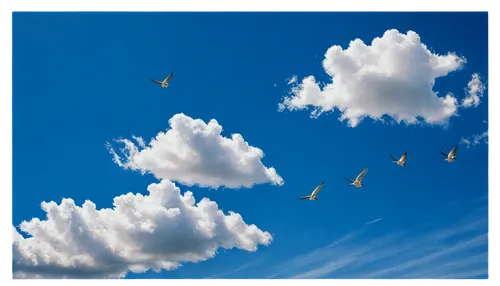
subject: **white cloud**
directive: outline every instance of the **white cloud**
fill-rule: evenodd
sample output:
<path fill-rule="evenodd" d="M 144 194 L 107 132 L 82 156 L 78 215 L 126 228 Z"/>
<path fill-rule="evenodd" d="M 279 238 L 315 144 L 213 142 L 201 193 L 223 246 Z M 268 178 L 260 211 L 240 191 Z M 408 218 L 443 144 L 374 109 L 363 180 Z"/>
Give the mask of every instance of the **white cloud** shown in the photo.
<path fill-rule="evenodd" d="M 429 279 L 441 277 L 454 278 L 469 278 L 488 273 L 488 219 L 487 206 L 483 205 L 451 225 L 447 227 L 437 226 L 416 230 L 404 230 L 386 234 L 382 236 L 372 233 L 370 228 L 364 228 L 346 235 L 328 245 L 298 256 L 274 267 L 276 271 L 267 278 L 304 279 L 333 278 L 338 279 L 350 279 L 354 278 L 371 279 L 406 279 L 410 278 Z M 464 276 L 465 270 L 475 270 Z"/>
<path fill-rule="evenodd" d="M 149 194 L 145 195 L 128 193 L 114 198 L 113 209 L 97 209 L 95 204 L 88 200 L 79 208 L 72 199 L 63 199 L 59 205 L 54 202 L 42 202 L 41 207 L 47 214 L 46 221 L 34 217 L 30 222 L 25 221 L 20 224 L 20 229 L 31 236 L 24 239 L 13 226 L 13 264 L 14 278 L 98 278 L 123 277 L 128 271 L 141 272 L 151 269 L 158 271 L 162 269 L 171 270 L 179 267 L 182 263 L 203 261 L 211 258 L 215 255 L 218 248 L 237 248 L 249 251 L 256 251 L 259 244 L 270 245 L 272 238 L 270 234 L 261 230 L 255 225 L 247 225 L 239 214 L 230 211 L 226 216 L 218 207 L 217 203 L 204 198 L 196 204 L 192 193 L 188 190 L 181 196 L 180 189 L 168 180 L 163 180 L 159 183 L 148 185 Z"/>
<path fill-rule="evenodd" d="M 125 169 L 137 170 L 143 173 L 152 173 L 157 178 L 177 181 L 189 186 L 196 184 L 202 187 L 211 187 L 216 188 L 223 186 L 231 188 L 248 187 L 262 183 L 270 183 L 281 186 L 284 182 L 274 168 L 264 166 L 261 160 L 264 156 L 263 150 L 249 145 L 240 134 L 232 134 L 231 138 L 221 136 L 222 128 L 214 118 L 207 123 L 199 119 L 193 119 L 181 113 L 173 116 L 169 121 L 171 128 L 166 132 L 161 132 L 147 144 L 139 137 L 134 137 L 138 143 L 139 147 L 133 142 L 127 139 L 118 139 L 114 141 L 125 144 L 121 149 L 122 157 L 107 142 L 106 145 L 113 156 L 113 161 Z"/>
<path fill-rule="evenodd" d="M 293 75 L 290 79 L 289 77 L 287 84 L 290 85 L 296 82 L 297 82 L 297 75 Z"/>
<path fill-rule="evenodd" d="M 470 146 L 475 146 L 481 143 L 488 144 L 488 131 L 484 131 L 484 132 L 479 134 L 475 134 L 470 137 L 464 138 L 463 136 L 461 139 L 460 144 L 463 144 L 467 146 L 467 148 L 470 148 Z"/>
<path fill-rule="evenodd" d="M 474 73 L 473 75 L 472 73 L 472 79 L 468 82 L 466 90 L 467 92 L 467 96 L 462 101 L 461 106 L 467 108 L 472 106 L 476 107 L 481 103 L 480 99 L 483 95 L 484 92 L 486 88 L 484 84 L 482 83 L 480 75 L 478 73 Z"/>
<path fill-rule="evenodd" d="M 458 100 L 451 94 L 441 97 L 432 89 L 436 79 L 461 68 L 466 60 L 451 52 L 445 55 L 434 54 L 422 43 L 418 34 L 412 31 L 403 34 L 394 29 L 385 32 L 381 38 L 375 38 L 370 45 L 366 45 L 362 40 L 358 39 L 351 41 L 348 48 L 344 50 L 341 46 L 335 45 L 329 48 L 323 61 L 323 68 L 332 78 L 332 82 L 321 87 L 312 75 L 303 79 L 301 83 L 292 88 L 290 96 L 285 97 L 283 102 L 279 104 L 279 111 L 288 110 L 302 110 L 312 106 L 311 117 L 317 117 L 323 113 L 337 109 L 341 112 L 340 120 L 347 120 L 350 126 L 355 127 L 366 117 L 381 121 L 384 114 L 399 122 L 404 122 L 408 124 L 423 122 L 430 124 L 443 124 L 457 112 Z"/>

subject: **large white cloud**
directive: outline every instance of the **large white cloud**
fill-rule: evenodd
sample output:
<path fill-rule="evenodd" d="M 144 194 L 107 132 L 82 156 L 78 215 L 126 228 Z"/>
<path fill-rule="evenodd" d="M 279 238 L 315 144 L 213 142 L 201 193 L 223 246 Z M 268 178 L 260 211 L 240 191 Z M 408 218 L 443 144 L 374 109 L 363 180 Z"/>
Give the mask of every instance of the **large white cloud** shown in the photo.
<path fill-rule="evenodd" d="M 481 103 L 480 99 L 483 95 L 484 92 L 486 88 L 484 84 L 481 80 L 481 76 L 477 73 L 473 73 L 475 74 L 472 74 L 472 79 L 468 82 L 466 90 L 467 91 L 467 95 L 462 101 L 461 106 L 466 108 L 471 107 L 476 107 Z"/>
<path fill-rule="evenodd" d="M 180 189 L 168 180 L 163 180 L 159 183 L 148 185 L 149 195 L 134 194 L 130 193 L 115 197 L 112 209 L 97 209 L 94 203 L 87 201 L 79 208 L 72 199 L 63 199 L 59 205 L 54 202 L 44 202 L 40 205 L 47 214 L 46 221 L 34 217 L 30 222 L 25 221 L 20 224 L 20 229 L 31 236 L 25 239 L 13 226 L 13 264 L 14 278 L 96 278 L 123 277 L 128 271 L 141 272 L 151 269 L 158 271 L 162 269 L 170 270 L 178 267 L 184 262 L 194 262 L 206 260 L 214 256 L 218 248 L 237 248 L 249 251 L 255 251 L 259 245 L 269 245 L 272 239 L 270 234 L 261 230 L 255 225 L 247 225 L 239 214 L 232 212 L 226 215 L 218 207 L 217 203 L 204 198 L 195 205 L 195 199 L 190 191 L 180 194 Z"/>
<path fill-rule="evenodd" d="M 200 186 L 217 188 L 221 186 L 225 186 L 230 188 L 251 187 L 256 184 L 269 182 L 275 185 L 282 185 L 283 181 L 274 168 L 267 168 L 261 161 L 264 155 L 263 150 L 249 145 L 240 134 L 232 134 L 231 138 L 221 136 L 222 128 L 214 118 L 207 123 L 199 119 L 193 119 L 181 113 L 173 116 L 169 121 L 171 128 L 165 132 L 161 132 L 147 144 L 139 137 L 134 137 L 139 146 L 127 139 L 114 140 L 125 145 L 121 148 L 122 156 L 118 155 L 108 142 L 107 145 L 116 163 L 126 169 L 138 170 L 144 173 L 148 172 L 159 178 L 177 181 L 189 186 L 196 184 Z"/>
<path fill-rule="evenodd" d="M 384 114 L 399 122 L 405 122 L 409 124 L 420 122 L 431 124 L 440 124 L 444 123 L 457 112 L 458 101 L 451 93 L 441 97 L 433 89 L 436 78 L 445 76 L 450 72 L 460 69 L 466 60 L 451 52 L 445 55 L 441 55 L 431 52 L 421 40 L 417 33 L 409 30 L 405 35 L 393 29 L 385 32 L 381 38 L 375 38 L 370 45 L 366 45 L 362 40 L 358 39 L 351 41 L 348 48 L 344 50 L 341 46 L 335 45 L 329 48 L 323 61 L 324 70 L 332 77 L 332 82 L 322 86 L 318 84 L 313 76 L 308 76 L 292 88 L 290 96 L 286 96 L 279 106 L 279 110 L 300 110 L 312 107 L 311 116 L 316 117 L 325 112 L 337 109 L 341 112 L 340 120 L 347 120 L 350 126 L 355 127 L 364 117 L 369 117 L 375 120 L 383 120 Z"/>

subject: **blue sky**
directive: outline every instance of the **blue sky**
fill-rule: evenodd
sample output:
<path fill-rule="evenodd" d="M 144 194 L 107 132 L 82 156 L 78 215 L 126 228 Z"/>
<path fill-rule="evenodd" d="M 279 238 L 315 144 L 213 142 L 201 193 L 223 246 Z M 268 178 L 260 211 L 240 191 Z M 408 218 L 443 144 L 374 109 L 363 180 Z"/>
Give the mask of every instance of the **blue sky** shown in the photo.
<path fill-rule="evenodd" d="M 339 120 L 339 110 L 311 119 L 307 110 L 278 112 L 278 105 L 292 88 L 286 83 L 294 74 L 300 79 L 312 75 L 319 81 L 326 83 L 332 80 L 322 67 L 325 52 L 335 44 L 347 49 L 350 41 L 358 38 L 368 44 L 388 30 L 415 31 L 430 51 L 442 55 L 452 52 L 467 59 L 462 67 L 436 79 L 433 89 L 440 97 L 451 92 L 460 102 L 466 95 L 464 90 L 474 73 L 479 73 L 487 87 L 488 71 L 488 18 L 486 13 L 115 13 L 13 13 L 13 226 L 35 217 L 45 219 L 46 213 L 39 207 L 42 201 L 60 203 L 62 198 L 72 198 L 78 207 L 90 199 L 99 209 L 113 207 L 113 198 L 129 192 L 147 194 L 147 185 L 158 182 L 154 175 L 124 170 L 114 163 L 104 143 L 139 135 L 147 141 L 169 127 L 169 119 L 179 113 L 207 122 L 214 118 L 223 127 L 222 136 L 238 133 L 252 146 L 259 147 L 265 154 L 261 162 L 267 167 L 274 167 L 285 183 L 281 186 L 266 183 L 239 189 L 186 186 L 174 180 L 182 192 L 191 190 L 197 202 L 205 197 L 217 203 L 220 209 L 240 213 L 244 221 L 272 234 L 272 242 L 253 251 L 219 249 L 214 258 L 196 263 L 186 263 L 172 271 L 129 273 L 126 278 L 419 278 L 434 277 L 487 278 L 487 250 L 488 144 L 460 144 L 456 162 L 446 163 L 438 151 L 448 151 L 460 142 L 488 130 L 488 89 L 477 107 L 459 108 L 446 125 L 397 123 L 385 116 L 386 123 L 365 118 L 354 128 Z M 355 177 L 366 166 L 369 170 L 360 189 L 349 187 L 343 177 Z M 308 195 L 323 179 L 325 183 L 317 201 L 298 201 L 298 197 Z M 172 71 L 176 74 L 166 90 L 151 82 L 149 78 L 162 79 Z M 407 167 L 403 168 L 391 163 L 388 153 L 397 157 L 408 151 Z"/>

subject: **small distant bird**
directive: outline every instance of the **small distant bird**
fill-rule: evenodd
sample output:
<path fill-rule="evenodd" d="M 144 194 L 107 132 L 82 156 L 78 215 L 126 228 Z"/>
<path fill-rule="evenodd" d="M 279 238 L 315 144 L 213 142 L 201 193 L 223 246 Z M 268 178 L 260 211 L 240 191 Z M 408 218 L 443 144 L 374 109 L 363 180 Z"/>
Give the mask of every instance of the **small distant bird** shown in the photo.
<path fill-rule="evenodd" d="M 352 183 L 348 185 L 351 185 L 356 187 L 360 187 L 364 186 L 361 182 L 365 174 L 367 173 L 368 169 L 369 168 L 365 168 L 356 178 L 354 181 L 346 177 L 346 181 L 347 180 Z"/>
<path fill-rule="evenodd" d="M 173 76 L 173 72 L 165 78 L 163 82 L 152 79 L 150 80 L 153 81 L 155 83 L 160 84 L 162 88 L 164 88 L 168 87 L 168 83 L 172 76 Z"/>
<path fill-rule="evenodd" d="M 456 153 L 458 148 L 458 144 L 448 153 L 450 154 L 447 154 L 441 151 L 440 152 L 445 158 L 446 161 L 450 162 L 454 162 L 456 159 Z"/>
<path fill-rule="evenodd" d="M 317 200 L 317 196 L 318 192 L 322 189 L 324 182 L 324 180 L 320 185 L 315 188 L 311 195 L 305 196 L 298 199 L 302 200 L 306 199 L 313 200 Z"/>
<path fill-rule="evenodd" d="M 406 163 L 405 162 L 407 156 L 407 152 L 405 152 L 399 160 L 390 155 L 389 155 L 392 159 L 394 164 L 395 163 L 396 163 L 401 166 L 405 166 Z"/>

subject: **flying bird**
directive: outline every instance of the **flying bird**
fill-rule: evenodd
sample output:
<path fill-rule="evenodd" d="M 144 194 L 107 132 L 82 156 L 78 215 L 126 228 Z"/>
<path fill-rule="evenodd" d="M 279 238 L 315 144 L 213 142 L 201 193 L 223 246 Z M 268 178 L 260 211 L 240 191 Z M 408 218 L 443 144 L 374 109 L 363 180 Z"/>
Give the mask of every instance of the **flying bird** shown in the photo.
<path fill-rule="evenodd" d="M 456 159 L 456 153 L 458 148 L 458 144 L 448 153 L 450 154 L 447 154 L 441 151 L 440 152 L 445 158 L 446 161 L 450 162 L 454 162 Z"/>
<path fill-rule="evenodd" d="M 153 81 L 155 83 L 160 84 L 162 88 L 164 88 L 168 87 L 168 83 L 172 76 L 173 76 L 173 72 L 169 74 L 163 81 L 163 82 L 152 79 L 150 80 Z"/>
<path fill-rule="evenodd" d="M 405 162 L 407 156 L 407 152 L 405 152 L 399 160 L 390 155 L 389 155 L 392 159 L 394 164 L 395 163 L 396 163 L 401 166 L 405 166 L 406 163 Z"/>
<path fill-rule="evenodd" d="M 306 199 L 313 200 L 317 200 L 317 195 L 318 193 L 321 189 L 323 187 L 324 181 L 322 183 L 315 188 L 311 195 L 305 196 L 298 199 L 302 200 Z"/>
<path fill-rule="evenodd" d="M 368 169 L 369 168 L 365 168 L 356 178 L 354 181 L 346 177 L 346 181 L 347 180 L 352 183 L 348 184 L 357 187 L 361 187 L 364 185 L 361 182 L 364 176 L 367 173 Z"/>

